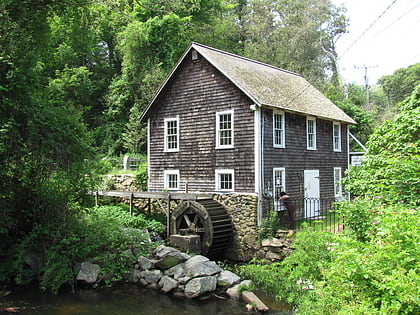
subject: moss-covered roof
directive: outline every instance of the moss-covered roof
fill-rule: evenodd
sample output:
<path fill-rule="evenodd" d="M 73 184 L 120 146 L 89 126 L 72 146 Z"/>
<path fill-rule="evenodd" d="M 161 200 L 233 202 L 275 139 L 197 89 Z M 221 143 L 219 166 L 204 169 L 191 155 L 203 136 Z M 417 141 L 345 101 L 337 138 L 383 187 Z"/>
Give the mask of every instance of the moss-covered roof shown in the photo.
<path fill-rule="evenodd" d="M 319 91 L 301 76 L 295 73 L 253 60 L 236 55 L 196 43 L 192 43 L 170 75 L 164 85 L 170 78 L 180 63 L 190 50 L 194 49 L 223 74 L 259 106 L 268 106 L 278 108 L 284 110 L 352 124 L 356 122 L 346 114 Z M 153 103 L 153 100 L 141 118 L 147 115 L 147 111 Z"/>

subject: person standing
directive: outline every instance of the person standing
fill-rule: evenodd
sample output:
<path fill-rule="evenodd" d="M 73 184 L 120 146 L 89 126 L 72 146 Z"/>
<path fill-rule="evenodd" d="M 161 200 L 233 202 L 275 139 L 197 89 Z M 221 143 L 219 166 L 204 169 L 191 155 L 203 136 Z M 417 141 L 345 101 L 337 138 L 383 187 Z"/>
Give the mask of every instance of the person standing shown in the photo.
<path fill-rule="evenodd" d="M 282 191 L 280 194 L 279 200 L 284 203 L 285 206 L 287 210 L 289 219 L 289 228 L 291 229 L 295 229 L 295 212 L 296 206 L 294 201 L 286 192 Z"/>

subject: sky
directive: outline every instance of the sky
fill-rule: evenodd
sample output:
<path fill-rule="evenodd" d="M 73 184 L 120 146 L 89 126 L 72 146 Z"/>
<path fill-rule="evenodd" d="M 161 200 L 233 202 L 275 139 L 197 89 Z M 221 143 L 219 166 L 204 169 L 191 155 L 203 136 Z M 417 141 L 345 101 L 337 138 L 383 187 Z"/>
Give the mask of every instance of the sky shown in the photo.
<path fill-rule="evenodd" d="M 336 48 L 338 55 L 339 71 L 345 83 L 365 84 L 365 73 L 367 73 L 369 86 L 375 85 L 380 77 L 393 74 L 395 70 L 420 62 L 420 0 L 331 0 L 336 5 L 343 4 L 347 9 L 347 16 L 349 20 L 348 33 L 339 38 L 336 44 Z"/>

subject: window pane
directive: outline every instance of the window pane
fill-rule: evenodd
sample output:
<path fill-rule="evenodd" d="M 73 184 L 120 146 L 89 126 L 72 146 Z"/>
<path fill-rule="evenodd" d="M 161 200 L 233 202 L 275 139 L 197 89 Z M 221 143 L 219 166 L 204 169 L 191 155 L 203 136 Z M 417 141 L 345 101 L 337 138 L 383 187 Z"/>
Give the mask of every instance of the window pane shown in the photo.
<path fill-rule="evenodd" d="M 222 190 L 231 190 L 233 187 L 232 178 L 232 174 L 227 173 L 225 174 L 219 174 L 219 178 L 220 188 Z"/>
<path fill-rule="evenodd" d="M 168 174 L 168 188 L 171 189 L 177 189 L 178 187 L 178 178 L 177 174 Z"/>
<path fill-rule="evenodd" d="M 274 145 L 282 146 L 283 145 L 284 137 L 283 114 L 274 114 L 274 120 L 273 124 L 274 130 Z"/>
<path fill-rule="evenodd" d="M 340 129 L 340 125 L 334 124 L 333 132 L 334 150 L 339 151 L 341 148 L 341 144 Z"/>
<path fill-rule="evenodd" d="M 167 121 L 166 130 L 167 135 L 166 133 L 167 148 L 168 150 L 173 149 L 177 149 L 178 147 L 178 131 L 177 120 L 169 120 L 171 121 Z"/>
<path fill-rule="evenodd" d="M 219 141 L 218 145 L 223 146 L 233 145 L 232 144 L 232 114 L 228 113 L 226 114 L 219 114 L 218 135 L 219 139 L 217 140 Z"/>

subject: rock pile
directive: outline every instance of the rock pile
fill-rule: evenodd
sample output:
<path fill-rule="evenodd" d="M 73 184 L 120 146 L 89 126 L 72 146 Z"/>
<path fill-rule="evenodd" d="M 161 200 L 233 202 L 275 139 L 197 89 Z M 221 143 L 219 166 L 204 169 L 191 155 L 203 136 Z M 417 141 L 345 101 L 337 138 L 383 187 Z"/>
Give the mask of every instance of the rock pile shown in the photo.
<path fill-rule="evenodd" d="M 201 255 L 196 255 L 192 256 L 171 247 L 161 245 L 154 251 L 150 257 L 139 256 L 131 273 L 125 275 L 125 280 L 131 282 L 138 284 L 147 288 L 158 290 L 165 294 L 170 293 L 177 297 L 196 298 L 206 296 L 213 294 L 220 295 L 225 295 L 230 298 L 235 299 L 242 298 L 248 305 L 246 306 L 264 313 L 269 308 L 251 292 L 250 292 L 252 285 L 250 280 L 243 280 L 233 272 L 221 269 L 216 263 Z M 85 262 L 81 264 L 77 280 L 92 285 L 99 282 L 100 266 L 89 262 Z"/>
<path fill-rule="evenodd" d="M 230 271 L 222 270 L 216 263 L 201 255 L 191 256 L 174 248 L 161 245 L 153 253 L 152 257 L 139 257 L 135 268 L 129 278 L 130 281 L 140 284 L 146 287 L 160 290 L 165 294 L 171 292 L 177 296 L 184 296 L 188 298 L 196 298 L 214 292 L 224 291 L 241 281 L 240 277 Z"/>
<path fill-rule="evenodd" d="M 261 245 L 259 249 L 255 255 L 258 259 L 264 259 L 268 264 L 274 262 L 282 261 L 286 257 L 290 255 L 293 251 L 292 243 L 293 241 L 293 237 L 294 231 L 277 231 L 277 237 L 262 240 Z"/>

